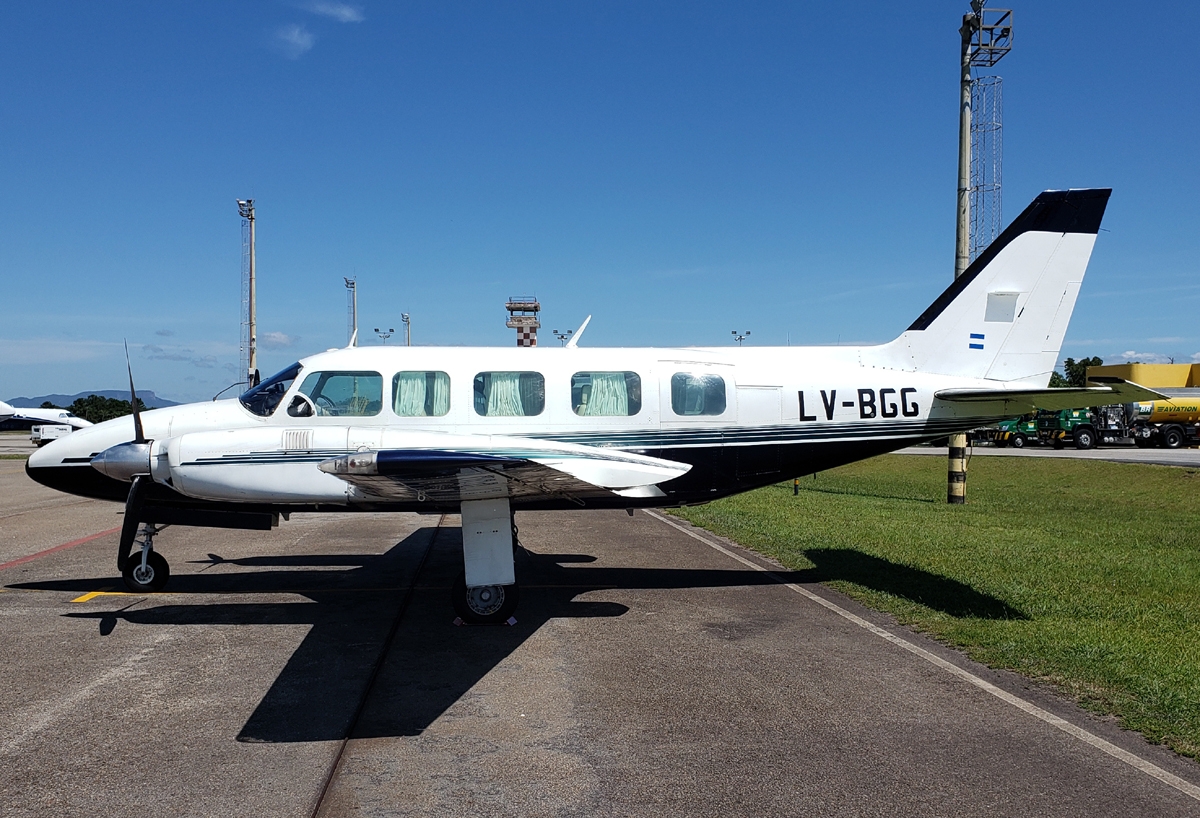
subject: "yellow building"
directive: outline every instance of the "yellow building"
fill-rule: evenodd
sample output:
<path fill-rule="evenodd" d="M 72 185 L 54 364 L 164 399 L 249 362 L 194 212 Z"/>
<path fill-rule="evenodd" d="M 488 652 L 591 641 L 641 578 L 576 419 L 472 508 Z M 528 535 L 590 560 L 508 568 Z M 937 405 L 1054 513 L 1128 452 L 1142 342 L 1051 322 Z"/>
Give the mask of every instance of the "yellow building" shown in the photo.
<path fill-rule="evenodd" d="M 1088 367 L 1087 371 L 1088 385 L 1099 385 L 1091 383 L 1091 379 L 1098 376 L 1117 377 L 1152 389 L 1173 388 L 1200 388 L 1200 364 L 1147 364 L 1131 363 Z"/>

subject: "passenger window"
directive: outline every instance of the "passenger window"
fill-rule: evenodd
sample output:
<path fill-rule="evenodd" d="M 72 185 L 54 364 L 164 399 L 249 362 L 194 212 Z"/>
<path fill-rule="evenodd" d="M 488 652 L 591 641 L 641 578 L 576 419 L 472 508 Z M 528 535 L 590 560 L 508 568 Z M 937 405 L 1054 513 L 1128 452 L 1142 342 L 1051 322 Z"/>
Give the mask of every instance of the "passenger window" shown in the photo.
<path fill-rule="evenodd" d="M 726 389 L 724 380 L 720 376 L 711 374 L 697 375 L 685 373 L 677 373 L 671 377 L 671 395 L 673 412 L 679 416 L 722 415 L 726 408 Z"/>
<path fill-rule="evenodd" d="M 288 407 L 288 414 L 294 417 L 325 416 L 346 417 L 365 417 L 379 414 L 382 407 L 382 376 L 377 372 L 350 371 L 346 372 L 314 372 L 304 379 L 298 394 L 294 396 Z"/>
<path fill-rule="evenodd" d="M 623 371 L 619 372 L 580 372 L 573 375 L 571 381 L 572 408 L 577 415 L 588 417 L 611 416 L 633 416 L 640 412 L 642 402 L 640 377 L 634 372 Z"/>
<path fill-rule="evenodd" d="M 393 412 L 400 417 L 443 417 L 449 412 L 450 402 L 450 380 L 447 373 L 439 371 L 405 371 L 396 373 L 393 379 Z"/>
<path fill-rule="evenodd" d="M 545 400 L 545 388 L 543 375 L 535 372 L 484 372 L 476 375 L 474 382 L 474 405 L 476 413 L 482 416 L 536 416 L 543 412 Z"/>

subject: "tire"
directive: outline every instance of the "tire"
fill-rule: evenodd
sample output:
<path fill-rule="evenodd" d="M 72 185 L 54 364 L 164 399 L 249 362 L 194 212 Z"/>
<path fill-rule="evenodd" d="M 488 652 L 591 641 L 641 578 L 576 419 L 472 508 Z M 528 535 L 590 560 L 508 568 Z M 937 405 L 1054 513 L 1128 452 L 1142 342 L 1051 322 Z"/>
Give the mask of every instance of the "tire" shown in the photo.
<path fill-rule="evenodd" d="M 1006 448 L 1009 444 L 1009 440 L 1001 438 L 997 438 L 994 443 L 996 448 Z"/>
<path fill-rule="evenodd" d="M 1141 449 L 1152 448 L 1154 444 L 1150 439 L 1139 437 L 1141 436 L 1135 436 L 1133 440 L 1136 447 Z"/>
<path fill-rule="evenodd" d="M 1009 441 L 1009 445 L 1015 449 L 1021 449 L 1025 447 L 1026 443 L 1026 437 L 1022 434 L 1015 434 Z"/>
<path fill-rule="evenodd" d="M 1060 450 L 1064 448 L 1064 443 L 1062 438 L 1054 438 L 1052 445 L 1055 450 Z"/>
<path fill-rule="evenodd" d="M 1074 432 L 1074 442 L 1077 449 L 1084 450 L 1095 448 L 1096 444 L 1096 438 L 1094 430 L 1088 427 L 1079 427 Z"/>
<path fill-rule="evenodd" d="M 157 551 L 151 551 L 147 558 L 146 572 L 142 572 L 142 560 L 140 552 L 135 552 L 127 558 L 122 578 L 127 588 L 133 593 L 151 593 L 159 591 L 166 585 L 170 575 L 170 570 L 167 561 Z"/>
<path fill-rule="evenodd" d="M 504 624 L 512 617 L 519 602 L 519 585 L 485 586 L 468 589 L 465 583 L 465 574 L 459 574 L 452 588 L 452 600 L 455 611 L 463 621 L 473 624 Z"/>
<path fill-rule="evenodd" d="M 1176 426 L 1170 426 L 1162 431 L 1162 444 L 1165 448 L 1172 449 L 1180 448 L 1184 443 L 1186 438 L 1182 429 Z"/>

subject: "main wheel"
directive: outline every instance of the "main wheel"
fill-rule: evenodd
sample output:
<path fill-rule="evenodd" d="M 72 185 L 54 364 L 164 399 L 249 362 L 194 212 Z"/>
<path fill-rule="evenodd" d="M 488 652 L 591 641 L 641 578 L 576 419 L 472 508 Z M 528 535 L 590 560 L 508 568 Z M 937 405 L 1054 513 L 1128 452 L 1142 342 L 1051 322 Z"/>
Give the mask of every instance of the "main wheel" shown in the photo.
<path fill-rule="evenodd" d="M 1016 434 L 1010 439 L 1009 444 L 1016 449 L 1022 449 L 1026 444 L 1026 437 L 1022 434 Z"/>
<path fill-rule="evenodd" d="M 1092 429 L 1084 427 L 1076 429 L 1074 433 L 1074 440 L 1076 448 L 1082 450 L 1086 450 L 1094 448 L 1096 444 L 1096 438 Z"/>
<path fill-rule="evenodd" d="M 1165 429 L 1162 433 L 1162 442 L 1164 447 L 1170 449 L 1175 449 L 1179 448 L 1183 445 L 1185 438 L 1183 431 L 1177 427 L 1173 426 Z"/>
<path fill-rule="evenodd" d="M 466 622 L 474 624 L 502 624 L 512 617 L 519 600 L 519 586 L 515 584 L 509 585 L 493 585 L 468 588 L 465 582 L 465 574 L 458 574 L 452 589 L 452 600 L 454 608 L 459 617 Z"/>
<path fill-rule="evenodd" d="M 157 551 L 152 551 L 147 555 L 146 565 L 143 569 L 141 554 L 136 552 L 127 558 L 123 574 L 123 582 L 129 590 L 136 593 L 148 593 L 160 591 L 166 584 L 170 575 L 169 564 Z"/>

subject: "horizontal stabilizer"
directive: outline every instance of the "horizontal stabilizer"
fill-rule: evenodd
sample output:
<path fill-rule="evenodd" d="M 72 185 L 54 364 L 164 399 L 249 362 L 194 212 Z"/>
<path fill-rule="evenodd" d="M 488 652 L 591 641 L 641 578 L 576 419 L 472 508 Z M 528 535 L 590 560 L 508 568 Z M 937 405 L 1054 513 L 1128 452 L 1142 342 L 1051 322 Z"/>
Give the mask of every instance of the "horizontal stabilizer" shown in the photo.
<path fill-rule="evenodd" d="M 984 414 L 1008 415 L 1015 416 L 1039 410 L 1060 410 L 1112 404 L 1159 400 L 1165 399 L 1163 394 L 1118 378 L 1094 378 L 1093 382 L 1103 380 L 1106 386 L 1077 388 L 1013 389 L 946 389 L 935 393 L 936 399 L 952 403 L 967 403 L 972 405 L 972 410 Z M 995 404 L 985 411 L 981 404 Z"/>

